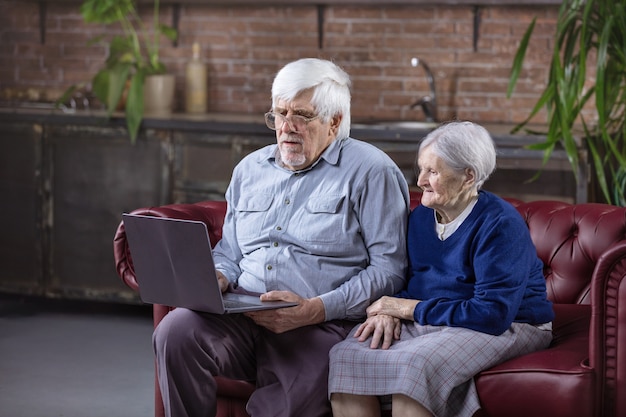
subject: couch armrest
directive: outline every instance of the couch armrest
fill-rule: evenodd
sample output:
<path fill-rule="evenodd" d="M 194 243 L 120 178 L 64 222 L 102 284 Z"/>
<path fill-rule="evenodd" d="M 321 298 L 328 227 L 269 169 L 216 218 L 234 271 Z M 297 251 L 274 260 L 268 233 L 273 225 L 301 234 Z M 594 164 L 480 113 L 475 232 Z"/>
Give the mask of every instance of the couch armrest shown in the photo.
<path fill-rule="evenodd" d="M 599 259 L 592 276 L 591 293 L 592 313 L 590 331 L 590 365 L 598 370 L 598 375 L 602 376 L 603 381 L 602 392 L 598 393 L 604 408 L 604 415 L 626 416 L 626 396 L 616 394 L 626 392 L 626 241 L 621 241 L 611 246 Z"/>
<path fill-rule="evenodd" d="M 207 226 L 212 245 L 214 245 L 221 237 L 221 231 L 226 209 L 226 202 L 222 201 L 205 201 L 200 203 L 188 204 L 174 204 L 158 207 L 140 208 L 132 211 L 131 214 L 137 214 L 158 217 L 176 218 L 188 220 L 196 220 L 204 222 Z M 123 222 L 120 222 L 115 234 L 113 242 L 113 246 L 116 271 L 125 284 L 137 292 L 139 287 L 137 282 Z"/>

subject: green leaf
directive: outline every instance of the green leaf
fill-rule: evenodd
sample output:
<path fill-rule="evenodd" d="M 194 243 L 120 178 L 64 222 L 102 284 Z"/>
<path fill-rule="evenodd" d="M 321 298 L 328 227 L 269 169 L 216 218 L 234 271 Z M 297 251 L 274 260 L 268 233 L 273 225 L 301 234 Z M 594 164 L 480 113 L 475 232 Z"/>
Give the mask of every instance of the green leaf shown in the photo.
<path fill-rule="evenodd" d="M 607 119 L 609 116 L 605 107 L 606 76 L 608 48 L 611 26 L 612 28 L 613 17 L 609 17 L 607 20 L 606 25 L 599 38 L 597 63 L 596 70 L 596 106 L 598 117 L 598 122 L 600 129 L 604 130 L 606 129 Z"/>
<path fill-rule="evenodd" d="M 527 145 L 525 148 L 532 150 L 541 150 L 543 151 L 548 150 L 552 150 L 554 147 L 554 143 L 550 143 L 546 141 L 542 142 L 536 143 L 535 144 Z"/>
<path fill-rule="evenodd" d="M 552 98 L 554 94 L 554 86 L 548 86 L 539 99 L 532 110 L 527 118 L 522 122 L 513 128 L 512 133 L 516 133 L 526 125 L 541 109 L 547 105 L 547 104 Z"/>
<path fill-rule="evenodd" d="M 133 45 L 132 41 L 130 37 L 116 36 L 110 41 L 109 52 L 109 56 L 107 59 L 107 65 L 115 65 L 118 61 L 122 60 L 128 62 L 133 62 L 133 56 L 134 52 Z M 130 56 L 130 59 L 127 57 Z"/>
<path fill-rule="evenodd" d="M 56 109 L 60 108 L 67 102 L 68 102 L 75 92 L 80 88 L 84 87 L 84 84 L 80 84 L 76 85 L 73 85 L 67 88 L 61 96 L 54 102 L 54 106 Z"/>
<path fill-rule="evenodd" d="M 115 110 L 119 103 L 124 91 L 129 76 L 131 64 L 120 63 L 109 69 L 109 84 L 106 104 L 110 115 Z"/>
<path fill-rule="evenodd" d="M 126 116 L 127 126 L 131 141 L 134 144 L 136 140 L 143 116 L 144 106 L 143 95 L 145 75 L 144 71 L 139 71 L 131 78 L 130 88 L 128 94 L 126 106 Z"/>
<path fill-rule="evenodd" d="M 516 53 L 510 75 L 510 79 L 509 84 L 507 90 L 507 98 L 510 98 L 517 82 L 519 75 L 520 74 L 527 49 L 529 41 L 535 26 L 536 21 L 536 17 L 535 17 L 526 31 L 523 37 Z"/>
<path fill-rule="evenodd" d="M 615 183 L 614 188 L 613 203 L 622 207 L 626 207 L 626 167 L 621 165 L 615 175 Z"/>
<path fill-rule="evenodd" d="M 159 31 L 170 40 L 173 41 L 177 40 L 178 34 L 177 30 L 172 27 L 169 26 L 164 24 L 159 24 Z"/>
<path fill-rule="evenodd" d="M 134 4 L 132 0 L 85 0 L 85 2 L 81 5 L 80 10 L 84 20 L 88 23 L 97 23 L 108 24 L 118 22 L 120 14 L 125 15 L 134 10 Z"/>
<path fill-rule="evenodd" d="M 106 106 L 108 101 L 109 81 L 109 70 L 105 68 L 97 73 L 92 80 L 92 91 L 97 98 Z"/>
<path fill-rule="evenodd" d="M 588 145 L 592 159 L 595 170 L 596 178 L 601 189 L 603 195 L 607 203 L 610 203 L 611 201 L 607 180 L 605 176 L 604 169 L 604 164 L 601 156 L 593 141 L 588 141 Z"/>

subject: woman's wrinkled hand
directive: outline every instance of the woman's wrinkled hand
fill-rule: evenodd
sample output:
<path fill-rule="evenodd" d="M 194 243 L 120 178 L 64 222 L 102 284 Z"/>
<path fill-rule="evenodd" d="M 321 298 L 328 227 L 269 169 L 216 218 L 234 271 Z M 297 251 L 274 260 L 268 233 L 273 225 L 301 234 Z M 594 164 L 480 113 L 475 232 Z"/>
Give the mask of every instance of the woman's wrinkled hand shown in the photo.
<path fill-rule="evenodd" d="M 379 347 L 384 350 L 389 349 L 394 340 L 399 340 L 401 332 L 401 328 L 400 319 L 386 314 L 380 314 L 378 315 L 368 317 L 366 321 L 360 325 L 354 335 L 360 342 L 364 342 L 371 336 L 370 348 L 375 349 Z"/>
<path fill-rule="evenodd" d="M 388 315 L 400 319 L 413 320 L 413 315 L 416 305 L 420 302 L 418 300 L 399 298 L 387 296 L 383 296 L 369 306 L 366 310 L 368 318 L 378 315 Z"/>

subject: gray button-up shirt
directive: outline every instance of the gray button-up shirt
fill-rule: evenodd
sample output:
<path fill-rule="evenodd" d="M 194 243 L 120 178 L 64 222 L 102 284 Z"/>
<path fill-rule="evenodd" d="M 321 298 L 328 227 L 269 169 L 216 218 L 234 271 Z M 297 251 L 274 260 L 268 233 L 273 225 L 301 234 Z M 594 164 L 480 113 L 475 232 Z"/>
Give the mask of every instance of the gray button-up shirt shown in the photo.
<path fill-rule="evenodd" d="M 301 171 L 292 171 L 281 167 L 277 160 L 277 145 L 270 145 L 247 156 L 235 167 L 226 196 L 228 203 L 222 239 L 214 249 L 216 267 L 232 282 L 248 290 L 261 293 L 273 290 L 289 290 L 305 298 L 320 297 L 324 304 L 326 319 L 357 319 L 364 316 L 366 307 L 381 296 L 394 294 L 403 288 L 407 264 L 406 247 L 406 233 L 409 202 L 408 186 L 399 168 L 386 154 L 374 146 L 351 138 L 334 141 L 311 167 Z"/>

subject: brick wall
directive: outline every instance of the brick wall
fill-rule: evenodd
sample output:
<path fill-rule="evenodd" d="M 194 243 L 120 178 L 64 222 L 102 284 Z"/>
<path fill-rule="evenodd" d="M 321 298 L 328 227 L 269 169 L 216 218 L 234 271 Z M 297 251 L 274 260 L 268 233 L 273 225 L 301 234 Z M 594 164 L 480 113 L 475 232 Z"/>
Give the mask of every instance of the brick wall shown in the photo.
<path fill-rule="evenodd" d="M 317 8 L 307 6 L 283 7 L 242 7 L 183 5 L 180 9 L 180 36 L 177 48 L 167 39 L 162 44 L 163 61 L 177 76 L 179 110 L 183 101 L 184 66 L 191 53 L 191 45 L 195 40 L 201 43 L 203 57 L 210 69 L 209 111 L 259 113 L 268 110 L 270 102 L 270 87 L 273 76 L 282 65 L 297 58 L 311 56 L 332 59 L 351 74 L 353 81 L 353 118 L 422 119 L 421 109 L 409 109 L 409 105 L 429 91 L 423 71 L 410 65 L 410 57 L 419 57 L 428 63 L 435 75 L 441 119 L 457 118 L 485 122 L 519 122 L 527 116 L 543 88 L 548 69 L 554 27 L 558 10 L 556 6 L 532 7 L 493 6 L 481 8 L 478 43 L 475 51 L 473 43 L 474 19 L 473 8 L 468 6 L 327 6 L 324 15 L 323 48 L 318 47 Z M 29 1 L 0 1 L 0 91 L 3 99 L 19 97 L 43 100 L 53 98 L 71 84 L 89 80 L 105 59 L 107 50 L 102 46 L 86 46 L 91 37 L 116 29 L 84 24 L 78 11 L 79 3 L 47 3 L 45 43 L 40 42 L 38 3 Z M 511 64 L 519 41 L 530 22 L 537 15 L 538 20 L 525 65 L 513 99 L 505 98 Z M 161 13 L 163 22 L 171 24 L 173 9 L 169 6 L 163 6 Z M 150 20 L 151 8 L 144 6 L 140 11 L 146 20 Z M 543 113 L 536 121 L 545 119 Z"/>

